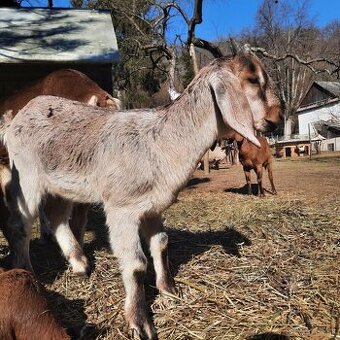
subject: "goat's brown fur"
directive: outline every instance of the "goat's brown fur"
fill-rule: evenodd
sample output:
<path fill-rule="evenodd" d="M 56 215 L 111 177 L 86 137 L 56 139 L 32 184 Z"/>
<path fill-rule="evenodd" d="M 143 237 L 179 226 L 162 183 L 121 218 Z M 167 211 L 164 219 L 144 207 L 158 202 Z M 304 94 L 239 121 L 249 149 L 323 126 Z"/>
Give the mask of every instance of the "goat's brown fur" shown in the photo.
<path fill-rule="evenodd" d="M 268 175 L 271 185 L 273 194 L 277 193 L 274 185 L 273 178 L 273 170 L 272 166 L 273 162 L 272 152 L 269 143 L 265 137 L 257 137 L 257 138 L 261 145 L 261 148 L 256 147 L 255 145 L 249 142 L 244 138 L 238 135 L 236 138 L 239 150 L 239 158 L 244 170 L 245 175 L 247 183 L 248 194 L 252 194 L 250 171 L 253 170 L 257 173 L 258 189 L 258 195 L 263 196 L 265 195 L 262 183 L 262 179 L 263 167 L 268 170 Z"/>
<path fill-rule="evenodd" d="M 55 318 L 49 309 L 47 301 L 43 294 L 41 287 L 32 274 L 22 269 L 15 269 L 8 271 L 0 269 L 0 339 L 5 340 L 24 340 L 28 339 L 51 340 L 68 340 L 70 337 L 65 330 Z"/>

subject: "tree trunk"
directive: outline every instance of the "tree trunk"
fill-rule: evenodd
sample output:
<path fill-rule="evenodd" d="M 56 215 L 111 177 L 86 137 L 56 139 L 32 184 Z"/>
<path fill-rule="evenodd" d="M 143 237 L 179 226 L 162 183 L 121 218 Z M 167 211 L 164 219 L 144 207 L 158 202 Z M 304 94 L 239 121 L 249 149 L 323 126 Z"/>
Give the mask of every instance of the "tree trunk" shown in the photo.
<path fill-rule="evenodd" d="M 284 135 L 285 139 L 287 139 L 291 136 L 292 132 L 292 116 L 290 116 L 284 115 Z"/>

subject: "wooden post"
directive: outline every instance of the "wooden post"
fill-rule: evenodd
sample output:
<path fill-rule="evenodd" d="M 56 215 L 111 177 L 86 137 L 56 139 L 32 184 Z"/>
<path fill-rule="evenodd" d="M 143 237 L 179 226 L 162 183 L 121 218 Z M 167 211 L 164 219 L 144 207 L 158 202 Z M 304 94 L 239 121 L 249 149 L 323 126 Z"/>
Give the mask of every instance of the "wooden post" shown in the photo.
<path fill-rule="evenodd" d="M 195 50 L 194 44 L 192 42 L 189 47 L 189 52 L 192 59 L 195 76 L 199 71 L 199 67 Z M 209 161 L 209 149 L 205 154 L 203 160 L 204 170 L 204 172 L 207 176 L 210 172 Z"/>

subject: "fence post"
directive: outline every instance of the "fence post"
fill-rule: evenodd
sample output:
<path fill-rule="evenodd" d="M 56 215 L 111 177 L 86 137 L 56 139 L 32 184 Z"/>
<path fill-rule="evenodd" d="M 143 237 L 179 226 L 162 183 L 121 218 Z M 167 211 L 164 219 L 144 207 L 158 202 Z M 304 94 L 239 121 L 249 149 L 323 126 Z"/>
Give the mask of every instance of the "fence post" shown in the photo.
<path fill-rule="evenodd" d="M 308 123 L 308 127 L 309 143 L 309 158 L 311 161 L 312 157 L 312 145 L 311 138 L 310 127 L 310 123 Z"/>

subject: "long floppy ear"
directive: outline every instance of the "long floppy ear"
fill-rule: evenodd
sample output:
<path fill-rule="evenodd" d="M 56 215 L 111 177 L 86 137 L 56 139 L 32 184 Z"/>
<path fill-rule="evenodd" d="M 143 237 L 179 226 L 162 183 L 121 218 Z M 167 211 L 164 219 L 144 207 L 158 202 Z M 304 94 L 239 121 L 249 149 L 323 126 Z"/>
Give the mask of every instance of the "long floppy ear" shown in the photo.
<path fill-rule="evenodd" d="M 216 103 L 221 113 L 224 123 L 257 146 L 261 147 L 254 133 L 253 120 L 253 115 L 247 99 L 243 92 L 238 78 L 229 72 L 223 72 L 221 75 L 213 77 L 210 82 L 211 87 L 215 97 Z"/>
<path fill-rule="evenodd" d="M 87 104 L 93 106 L 97 106 L 98 101 L 98 97 L 96 95 L 92 95 L 90 99 L 88 100 Z"/>
<path fill-rule="evenodd" d="M 109 107 L 113 107 L 118 110 L 121 110 L 122 108 L 122 102 L 118 99 L 111 96 L 108 96 L 105 98 L 106 102 L 106 106 Z"/>

